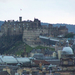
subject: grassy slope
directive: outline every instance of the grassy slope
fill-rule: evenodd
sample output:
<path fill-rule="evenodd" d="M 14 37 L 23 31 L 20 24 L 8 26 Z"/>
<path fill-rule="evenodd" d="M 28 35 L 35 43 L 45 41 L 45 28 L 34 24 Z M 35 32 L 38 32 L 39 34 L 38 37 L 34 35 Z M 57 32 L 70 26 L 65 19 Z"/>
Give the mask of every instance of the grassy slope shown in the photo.
<path fill-rule="evenodd" d="M 17 42 L 16 42 L 14 46 L 7 51 L 6 53 L 9 54 L 21 55 L 24 51 L 25 48 L 26 50 L 26 52 L 29 53 L 32 49 L 35 49 L 29 46 L 30 45 L 23 45 L 25 44 L 21 41 Z M 45 49 L 49 47 L 36 46 L 38 47 L 35 47 L 36 50 L 37 49 Z M 53 51 L 55 49 L 53 48 L 48 48 Z"/>
<path fill-rule="evenodd" d="M 26 49 L 26 53 L 28 53 L 33 49 L 45 49 L 49 47 L 36 46 L 38 47 L 33 48 L 29 46 L 22 41 L 22 35 L 18 35 L 14 36 L 4 36 L 0 38 L 0 53 L 3 54 L 11 54 L 20 55 L 25 52 Z M 55 50 L 53 48 L 49 48 L 51 50 Z"/>

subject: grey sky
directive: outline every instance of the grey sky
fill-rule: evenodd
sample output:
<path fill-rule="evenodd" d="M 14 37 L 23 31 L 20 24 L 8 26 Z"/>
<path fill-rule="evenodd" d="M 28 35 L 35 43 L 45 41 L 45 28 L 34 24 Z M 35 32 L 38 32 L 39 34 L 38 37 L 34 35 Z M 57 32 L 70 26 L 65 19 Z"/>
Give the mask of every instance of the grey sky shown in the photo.
<path fill-rule="evenodd" d="M 15 19 L 13 20 L 18 20 L 18 17 L 21 15 L 23 18 L 23 20 L 29 20 L 27 19 L 32 20 L 34 20 L 34 18 L 37 18 L 43 22 L 54 23 L 62 23 L 75 24 L 75 0 L 0 0 L 0 11 L 1 9 L 0 14 L 0 20 L 11 20 Z M 19 10 L 22 9 L 22 11 Z"/>

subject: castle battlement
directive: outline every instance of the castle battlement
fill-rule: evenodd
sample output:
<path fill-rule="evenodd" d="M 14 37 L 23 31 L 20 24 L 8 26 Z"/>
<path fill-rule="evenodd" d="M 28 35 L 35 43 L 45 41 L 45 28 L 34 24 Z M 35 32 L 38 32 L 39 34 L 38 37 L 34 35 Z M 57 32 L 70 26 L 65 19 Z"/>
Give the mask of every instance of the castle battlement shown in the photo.
<path fill-rule="evenodd" d="M 40 20 L 36 19 L 33 20 L 35 21 L 22 21 L 22 17 L 19 17 L 19 21 L 9 20 L 4 22 L 4 23 L 1 27 L 1 32 L 6 35 L 16 35 L 23 34 L 24 29 L 36 29 L 41 27 L 41 23 Z"/>

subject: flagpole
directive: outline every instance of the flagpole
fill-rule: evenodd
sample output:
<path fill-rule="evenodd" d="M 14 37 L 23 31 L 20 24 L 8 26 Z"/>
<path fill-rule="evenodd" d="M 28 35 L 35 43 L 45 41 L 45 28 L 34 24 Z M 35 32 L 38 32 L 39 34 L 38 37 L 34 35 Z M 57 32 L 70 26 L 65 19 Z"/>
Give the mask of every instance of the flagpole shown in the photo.
<path fill-rule="evenodd" d="M 20 9 L 20 16 L 22 16 L 22 9 Z"/>

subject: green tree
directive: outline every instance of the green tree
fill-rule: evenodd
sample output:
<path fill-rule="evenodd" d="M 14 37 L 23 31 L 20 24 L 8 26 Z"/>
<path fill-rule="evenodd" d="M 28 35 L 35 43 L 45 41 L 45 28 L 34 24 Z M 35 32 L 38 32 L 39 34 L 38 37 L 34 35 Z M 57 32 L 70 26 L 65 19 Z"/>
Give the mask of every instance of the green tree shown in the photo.
<path fill-rule="evenodd" d="M 65 38 L 73 38 L 74 36 L 74 34 L 73 33 L 69 33 L 65 35 Z"/>

